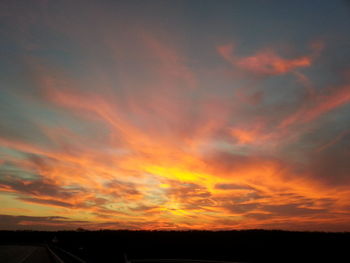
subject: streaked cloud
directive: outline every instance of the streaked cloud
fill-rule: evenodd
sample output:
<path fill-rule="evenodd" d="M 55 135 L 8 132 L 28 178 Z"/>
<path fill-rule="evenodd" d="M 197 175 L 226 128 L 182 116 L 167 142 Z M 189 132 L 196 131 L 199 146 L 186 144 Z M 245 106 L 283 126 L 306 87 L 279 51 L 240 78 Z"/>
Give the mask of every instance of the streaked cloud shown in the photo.
<path fill-rule="evenodd" d="M 152 2 L 137 11 L 134 2 L 98 3 L 39 1 L 32 5 L 5 1 L 0 16 L 6 23 L 0 34 L 8 41 L 0 46 L 6 58 L 0 64 L 3 69 L 0 92 L 0 197 L 3 207 L 0 228 L 9 229 L 113 228 L 124 229 L 208 229 L 280 228 L 295 230 L 349 230 L 350 185 L 349 176 L 349 124 L 350 81 L 348 77 L 348 65 L 338 62 L 350 54 L 344 51 L 344 29 L 326 29 L 324 35 L 311 26 L 289 34 L 278 31 L 278 27 L 259 26 L 265 35 L 252 32 L 246 17 L 225 16 L 215 24 L 196 16 L 186 17 L 184 10 L 192 10 L 194 3 L 158 3 L 165 16 L 153 17 Z M 303 10 L 308 14 L 316 15 L 313 10 Z M 207 25 L 205 31 L 196 24 Z"/>

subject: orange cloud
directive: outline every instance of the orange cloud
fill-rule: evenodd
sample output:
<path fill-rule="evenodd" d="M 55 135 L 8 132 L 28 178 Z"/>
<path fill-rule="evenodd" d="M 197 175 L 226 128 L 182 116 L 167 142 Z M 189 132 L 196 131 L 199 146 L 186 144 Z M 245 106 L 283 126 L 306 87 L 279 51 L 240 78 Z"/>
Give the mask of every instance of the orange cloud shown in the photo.
<path fill-rule="evenodd" d="M 255 141 L 257 136 L 255 135 L 257 135 L 255 131 L 238 129 L 232 129 L 230 133 L 231 133 L 232 137 L 233 136 L 237 139 L 239 143 L 245 144 L 246 143 L 250 143 Z"/>
<path fill-rule="evenodd" d="M 339 222 L 346 218 L 341 216 L 342 210 L 349 202 L 346 189 L 332 188 L 315 179 L 308 172 L 296 170 L 293 164 L 259 152 L 260 146 L 265 146 L 269 150 L 268 141 L 278 141 L 286 137 L 285 128 L 294 123 L 312 120 L 332 109 L 347 103 L 348 88 L 343 88 L 333 93 L 328 98 L 316 95 L 313 107 L 305 106 L 302 111 L 276 129 L 268 129 L 267 122 L 249 125 L 244 122 L 246 103 L 250 107 L 258 105 L 261 98 L 244 98 L 232 111 L 230 94 L 219 94 L 214 98 L 201 97 L 203 89 L 198 88 L 197 76 L 186 65 L 186 60 L 177 51 L 145 33 L 143 40 L 147 54 L 157 62 L 148 64 L 151 71 L 144 82 L 127 74 L 120 76 L 119 93 L 113 92 L 113 76 L 109 78 L 94 71 L 99 81 L 99 93 L 89 90 L 88 82 L 68 78 L 62 73 L 41 69 L 35 79 L 40 86 L 46 104 L 74 117 L 74 125 L 65 125 L 64 117 L 59 125 L 37 122 L 41 132 L 54 146 L 46 147 L 16 139 L 0 139 L 1 146 L 22 153 L 11 158 L 11 164 L 27 172 L 27 178 L 12 174 L 1 177 L 0 190 L 16 195 L 16 201 L 52 209 L 59 208 L 60 215 L 72 219 L 72 225 L 81 224 L 88 228 L 175 229 L 213 229 L 267 227 L 272 224 L 281 225 L 287 228 L 290 221 L 305 224 L 321 223 L 335 216 Z M 218 53 L 235 66 L 249 72 L 270 75 L 284 74 L 312 64 L 313 55 L 289 59 L 282 58 L 272 51 L 260 52 L 253 56 L 237 57 L 232 54 L 233 46 L 218 47 Z M 17 224 L 30 226 L 40 224 L 57 227 L 67 224 L 66 218 L 12 218 Z M 88 137 L 88 131 L 75 130 L 76 126 L 83 127 L 87 123 L 98 130 Z M 232 143 L 227 131 L 237 142 Z M 235 117 L 236 123 L 229 119 Z"/>
<path fill-rule="evenodd" d="M 326 92 L 322 94 L 323 93 L 316 94 L 299 109 L 294 113 L 289 116 L 281 122 L 279 126 L 283 128 L 292 125 L 296 123 L 306 123 L 312 121 L 325 114 L 350 102 L 350 85 L 345 85 L 343 86 L 334 88 L 328 90 L 328 95 Z"/>
<path fill-rule="evenodd" d="M 313 53 L 310 55 L 289 59 L 283 58 L 276 54 L 273 50 L 269 50 L 261 51 L 254 55 L 245 57 L 237 57 L 234 53 L 234 46 L 229 44 L 227 45 L 218 46 L 217 49 L 218 52 L 223 58 L 234 66 L 247 71 L 258 74 L 267 75 L 279 75 L 291 72 L 298 68 L 309 67 L 312 63 L 314 59 L 319 53 L 323 48 L 323 43 L 316 43 L 312 45 Z"/>
<path fill-rule="evenodd" d="M 275 75 L 284 74 L 293 70 L 297 68 L 304 67 L 309 67 L 311 64 L 311 59 L 308 57 L 302 57 L 294 59 L 284 59 L 280 57 L 272 51 L 268 51 L 259 53 L 254 56 L 243 58 L 237 61 L 236 65 L 241 68 L 250 71 L 261 74 L 271 75 Z"/>

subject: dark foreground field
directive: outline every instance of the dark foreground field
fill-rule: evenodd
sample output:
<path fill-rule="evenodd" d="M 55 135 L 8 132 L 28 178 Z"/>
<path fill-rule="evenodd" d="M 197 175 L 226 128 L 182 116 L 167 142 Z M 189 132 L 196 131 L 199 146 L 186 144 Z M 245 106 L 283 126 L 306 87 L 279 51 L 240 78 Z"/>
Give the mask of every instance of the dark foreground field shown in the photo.
<path fill-rule="evenodd" d="M 20 258 L 20 253 L 32 253 L 37 256 L 46 257 L 46 252 L 43 248 L 51 250 L 64 262 L 94 262 L 98 263 L 109 262 L 139 262 L 146 259 L 181 259 L 204 260 L 239 262 L 350 262 L 350 233 L 297 232 L 255 230 L 237 231 L 222 231 L 218 232 L 202 231 L 112 231 L 102 230 L 104 231 L 63 231 L 55 232 L 21 231 L 0 231 L 0 262 L 26 262 L 21 259 L 13 260 L 14 255 Z M 52 262 L 60 262 L 54 257 L 50 255 Z"/>

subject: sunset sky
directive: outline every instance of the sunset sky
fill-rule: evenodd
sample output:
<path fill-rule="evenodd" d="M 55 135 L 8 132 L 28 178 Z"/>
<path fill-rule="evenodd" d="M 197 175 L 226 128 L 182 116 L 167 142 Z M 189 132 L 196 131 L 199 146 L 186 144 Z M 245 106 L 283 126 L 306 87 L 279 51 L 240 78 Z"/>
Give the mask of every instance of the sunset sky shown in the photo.
<path fill-rule="evenodd" d="M 161 1 L 63 0 L 0 0 L 0 229 L 37 229 L 46 230 L 86 228 L 91 229 L 207 229 L 211 230 L 252 228 L 298 230 L 350 231 L 350 1 L 331 1 L 281 1 L 165 0 Z"/>

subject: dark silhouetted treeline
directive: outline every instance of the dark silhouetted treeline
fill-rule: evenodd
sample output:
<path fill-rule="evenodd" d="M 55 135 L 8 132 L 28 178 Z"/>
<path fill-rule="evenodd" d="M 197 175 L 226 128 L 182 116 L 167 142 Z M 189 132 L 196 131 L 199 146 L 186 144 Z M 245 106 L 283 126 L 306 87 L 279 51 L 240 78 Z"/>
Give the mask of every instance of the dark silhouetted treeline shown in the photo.
<path fill-rule="evenodd" d="M 350 233 L 302 232 L 256 230 L 228 231 L 220 231 L 216 232 L 206 231 L 114 231 L 107 230 L 95 231 L 85 231 L 81 229 L 77 231 L 61 231 L 55 232 L 33 231 L 0 231 L 0 244 L 47 244 L 62 248 L 80 257 L 88 262 L 123 262 L 125 254 L 129 260 L 144 259 L 194 259 L 226 261 L 255 262 L 350 262 Z"/>

